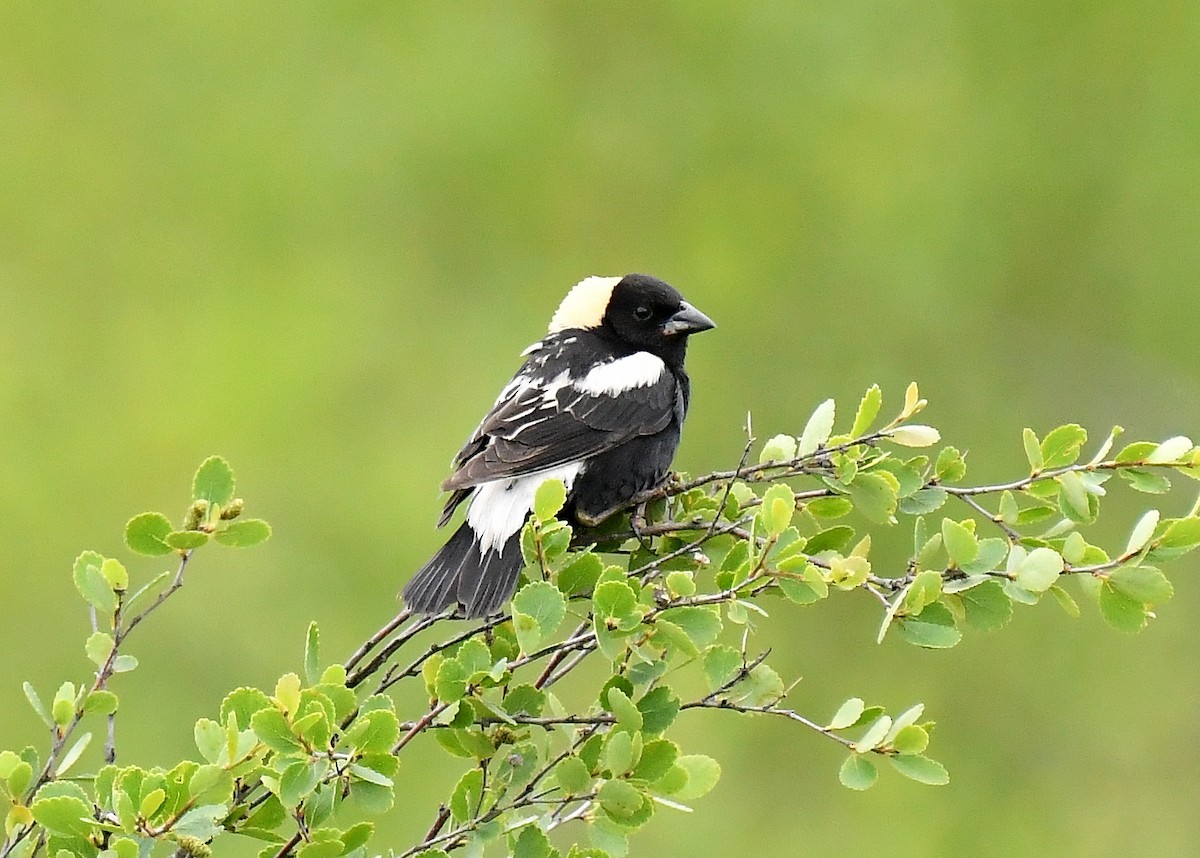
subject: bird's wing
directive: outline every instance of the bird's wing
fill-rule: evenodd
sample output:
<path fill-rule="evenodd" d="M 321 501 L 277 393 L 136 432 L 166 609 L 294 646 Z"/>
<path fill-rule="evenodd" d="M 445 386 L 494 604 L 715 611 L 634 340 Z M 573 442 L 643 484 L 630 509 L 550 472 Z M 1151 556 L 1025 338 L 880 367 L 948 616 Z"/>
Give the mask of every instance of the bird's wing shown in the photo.
<path fill-rule="evenodd" d="M 529 474 L 601 454 L 634 437 L 655 434 L 682 417 L 682 395 L 675 377 L 658 359 L 647 356 L 635 365 L 631 363 L 637 385 L 612 373 L 596 375 L 594 366 L 581 371 L 572 368 L 557 349 L 558 354 L 533 355 L 513 380 L 454 461 L 458 467 L 442 487 L 454 493 L 446 514 L 465 496 L 465 490 L 484 482 Z"/>

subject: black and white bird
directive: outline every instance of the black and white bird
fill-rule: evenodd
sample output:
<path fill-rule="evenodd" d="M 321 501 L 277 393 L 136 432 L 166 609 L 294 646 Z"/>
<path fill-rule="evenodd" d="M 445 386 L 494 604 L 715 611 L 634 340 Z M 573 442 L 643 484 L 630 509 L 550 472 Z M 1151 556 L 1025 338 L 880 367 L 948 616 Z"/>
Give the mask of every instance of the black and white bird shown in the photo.
<path fill-rule="evenodd" d="M 669 472 L 689 402 L 690 386 L 684 363 L 688 336 L 716 326 L 707 316 L 685 301 L 675 288 L 649 275 L 631 274 L 624 277 L 589 277 L 577 284 L 562 301 L 549 326 L 548 334 L 523 353 L 527 360 L 501 392 L 494 405 L 454 460 L 454 471 L 441 487 L 450 494 L 438 525 L 443 526 L 462 502 L 469 501 L 466 519 L 440 551 L 421 568 L 403 589 L 405 604 L 416 612 L 435 613 L 457 603 L 468 618 L 492 615 L 512 596 L 523 564 L 519 540 L 538 488 L 546 479 L 561 479 L 569 492 L 562 516 L 591 527 L 625 506 L 636 494 L 660 484 Z"/>

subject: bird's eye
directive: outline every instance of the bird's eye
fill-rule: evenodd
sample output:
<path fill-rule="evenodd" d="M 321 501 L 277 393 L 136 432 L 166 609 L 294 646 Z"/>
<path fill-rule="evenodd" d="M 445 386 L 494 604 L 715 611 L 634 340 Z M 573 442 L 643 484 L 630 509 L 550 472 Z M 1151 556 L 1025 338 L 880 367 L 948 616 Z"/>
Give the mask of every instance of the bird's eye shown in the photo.
<path fill-rule="evenodd" d="M 642 321 L 648 320 L 652 315 L 652 311 L 649 307 L 643 306 L 638 306 L 634 311 L 634 315 L 637 320 Z"/>

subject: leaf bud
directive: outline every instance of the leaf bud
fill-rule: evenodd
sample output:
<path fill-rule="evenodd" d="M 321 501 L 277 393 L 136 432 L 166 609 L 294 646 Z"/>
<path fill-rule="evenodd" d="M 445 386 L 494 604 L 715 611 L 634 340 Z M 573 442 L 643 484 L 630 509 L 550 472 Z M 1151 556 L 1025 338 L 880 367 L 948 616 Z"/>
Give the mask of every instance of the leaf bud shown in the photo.
<path fill-rule="evenodd" d="M 189 509 L 184 522 L 183 530 L 198 530 L 207 517 L 209 509 L 209 501 L 205 499 L 197 499 Z"/>
<path fill-rule="evenodd" d="M 233 498 L 226 507 L 221 510 L 220 517 L 223 520 L 231 520 L 237 518 L 242 512 L 244 508 L 244 501 L 240 498 Z"/>
<path fill-rule="evenodd" d="M 209 858 L 212 854 L 212 850 L 210 846 L 199 838 L 188 835 L 178 835 L 176 838 L 179 853 L 194 858 Z"/>

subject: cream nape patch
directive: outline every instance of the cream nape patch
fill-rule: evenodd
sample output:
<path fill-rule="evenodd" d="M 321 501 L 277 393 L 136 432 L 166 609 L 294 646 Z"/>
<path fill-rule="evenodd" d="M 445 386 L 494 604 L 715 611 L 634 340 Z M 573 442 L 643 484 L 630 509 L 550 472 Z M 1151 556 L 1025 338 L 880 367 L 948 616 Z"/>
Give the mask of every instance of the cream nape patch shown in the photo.
<path fill-rule="evenodd" d="M 654 384 L 661 378 L 666 367 L 662 359 L 648 352 L 640 351 L 625 357 L 599 365 L 590 370 L 583 378 L 574 383 L 575 389 L 585 394 L 615 396 L 638 387 L 646 387 Z"/>
<path fill-rule="evenodd" d="M 475 534 L 480 555 L 490 551 L 501 551 L 510 537 L 519 532 L 532 508 L 537 489 L 548 479 L 561 479 L 568 491 L 583 468 L 583 462 L 575 462 L 519 477 L 502 479 L 480 484 L 472 496 L 466 522 Z"/>
<path fill-rule="evenodd" d="M 576 284 L 565 297 L 552 318 L 548 329 L 551 334 L 573 328 L 587 329 L 600 326 L 614 287 L 624 278 L 618 277 L 590 276 Z"/>

